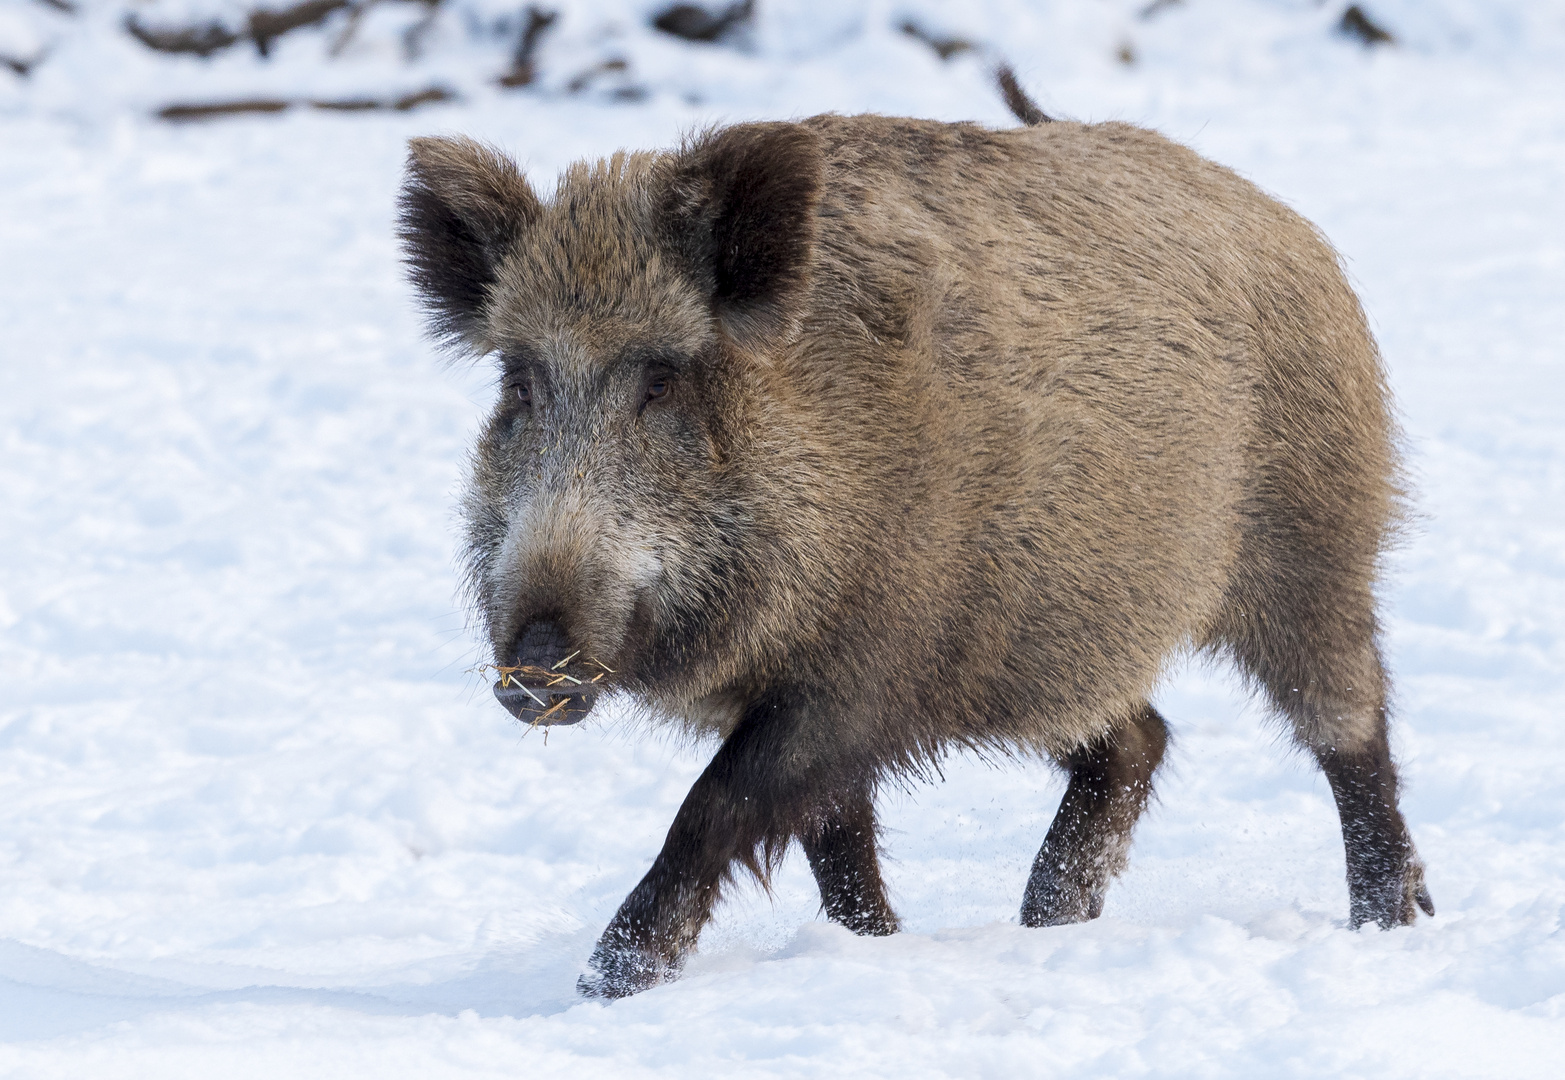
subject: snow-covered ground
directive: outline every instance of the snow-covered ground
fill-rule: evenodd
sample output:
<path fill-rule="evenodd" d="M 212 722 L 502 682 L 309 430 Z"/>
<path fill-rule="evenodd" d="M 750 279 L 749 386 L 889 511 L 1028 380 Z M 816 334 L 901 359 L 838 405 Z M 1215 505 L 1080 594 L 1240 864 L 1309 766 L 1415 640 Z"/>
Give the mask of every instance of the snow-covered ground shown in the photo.
<path fill-rule="evenodd" d="M 89 3 L 70 17 L 33 0 L 2 0 L 0 54 L 50 53 L 25 80 L 0 68 L 0 1076 L 30 1077 L 861 1076 L 1558 1077 L 1565 1053 L 1565 5 L 1558 0 L 1376 0 L 1367 10 L 1402 40 L 1373 52 L 1331 31 L 1344 5 L 1303 0 L 1187 0 L 1139 18 L 1145 0 L 930 2 L 764 0 L 746 41 L 690 45 L 645 29 L 650 2 L 563 0 L 533 88 L 496 88 L 511 46 L 490 31 L 513 3 L 449 0 L 418 62 L 404 61 L 398 36 L 422 9 L 383 3 L 337 61 L 324 55 L 340 21 L 285 37 L 270 63 L 241 45 L 208 61 L 153 56 L 119 29 L 127 4 Z M 597 933 L 647 864 L 710 746 L 680 746 L 604 717 L 581 727 L 524 735 L 466 669 L 480 657 L 456 600 L 451 503 L 465 446 L 492 391 L 487 370 L 447 371 L 422 340 L 390 231 L 404 139 L 429 132 L 467 132 L 509 147 L 544 185 L 573 158 L 660 144 L 712 120 L 871 110 L 1008 123 L 985 64 L 1003 53 L 1051 111 L 1153 126 L 1240 170 L 1318 222 L 1344 253 L 1381 340 L 1405 417 L 1424 519 L 1386 584 L 1408 814 L 1440 914 L 1394 932 L 1348 932 L 1342 853 L 1329 791 L 1220 669 L 1179 672 L 1160 698 L 1178 741 L 1126 873 L 1097 923 L 1040 931 L 1014 923 L 1026 872 L 1062 789 L 1048 770 L 950 761 L 945 783 L 886 796 L 888 873 L 906 933 L 862 941 L 823 921 L 803 859 L 791 855 L 770 899 L 744 888 L 725 904 L 683 980 L 612 1005 L 578 1000 L 573 982 Z M 174 127 L 150 116 L 166 103 L 244 97 L 396 96 L 439 83 L 462 100 L 404 114 L 310 111 Z M 160 0 L 134 8 L 150 26 L 242 10 L 218 0 Z M 984 47 L 944 62 L 896 27 L 906 16 Z M 573 95 L 570 80 L 612 58 L 627 64 Z"/>

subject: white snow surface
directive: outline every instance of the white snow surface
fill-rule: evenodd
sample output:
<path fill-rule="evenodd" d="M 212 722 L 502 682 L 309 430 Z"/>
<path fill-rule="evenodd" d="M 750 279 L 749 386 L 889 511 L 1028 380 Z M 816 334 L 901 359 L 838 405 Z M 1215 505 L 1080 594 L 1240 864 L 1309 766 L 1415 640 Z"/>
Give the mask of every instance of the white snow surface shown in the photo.
<path fill-rule="evenodd" d="M 493 0 L 448 0 L 419 60 L 405 61 L 397 37 L 422 9 L 385 3 L 338 60 L 325 54 L 340 21 L 285 37 L 269 62 L 244 45 L 208 60 L 154 56 L 120 30 L 125 4 L 87 2 L 71 17 L 31 0 L 3 0 L 0 54 L 50 53 L 25 80 L 0 66 L 0 1076 L 41 1078 L 583 1076 L 1558 1077 L 1565 1065 L 1565 519 L 1565 2 L 1376 0 L 1365 7 L 1401 40 L 1371 51 L 1332 32 L 1344 5 L 1303 0 L 1185 0 L 1142 18 L 1143 0 L 953 3 L 765 0 L 746 39 L 690 45 L 646 29 L 651 3 L 564 0 L 533 88 L 498 89 L 510 45 L 488 30 L 516 7 Z M 408 136 L 461 131 L 512 150 L 543 188 L 573 159 L 662 144 L 713 121 L 867 110 L 1009 124 L 986 65 L 1003 53 L 1050 111 L 1152 126 L 1249 176 L 1319 224 L 1341 251 L 1378 333 L 1403 413 L 1422 517 L 1384 582 L 1406 809 L 1440 913 L 1394 932 L 1348 931 L 1342 850 L 1329 789 L 1222 667 L 1173 670 L 1158 702 L 1176 732 L 1170 764 L 1101 920 L 1043 931 L 1016 925 L 1022 885 L 1063 786 L 1047 766 L 948 760 L 944 782 L 885 793 L 887 872 L 905 932 L 861 940 L 824 921 L 803 858 L 790 854 L 772 892 L 735 888 L 681 980 L 613 1004 L 578 999 L 573 985 L 597 933 L 645 869 L 711 745 L 685 746 L 609 711 L 580 727 L 524 735 L 467 669 L 483 657 L 457 600 L 453 492 L 493 388 L 487 367 L 450 370 L 425 341 L 392 237 L 393 200 Z M 409 113 L 289 113 L 176 126 L 151 116 L 172 100 L 403 94 L 437 82 L 462 100 Z M 907 16 L 984 47 L 946 62 L 895 28 Z M 240 12 L 215 0 L 160 0 L 134 8 L 151 25 Z M 574 75 L 613 57 L 628 69 L 573 95 Z"/>

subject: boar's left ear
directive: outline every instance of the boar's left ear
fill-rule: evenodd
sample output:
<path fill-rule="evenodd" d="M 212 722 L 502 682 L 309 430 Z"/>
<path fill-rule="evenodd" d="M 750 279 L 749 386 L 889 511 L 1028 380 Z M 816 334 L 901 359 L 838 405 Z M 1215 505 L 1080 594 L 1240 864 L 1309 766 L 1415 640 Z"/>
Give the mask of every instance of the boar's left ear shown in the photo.
<path fill-rule="evenodd" d="M 808 128 L 793 123 L 757 123 L 732 126 L 694 140 L 674 160 L 667 219 L 671 242 L 700 286 L 709 293 L 715 313 L 733 337 L 752 345 L 793 334 L 809 277 L 816 232 L 816 209 L 824 157 L 820 138 Z"/>
<path fill-rule="evenodd" d="M 399 200 L 399 234 L 412 280 L 421 293 L 429 313 L 432 333 L 449 345 L 474 351 L 485 350 L 484 309 L 500 264 L 515 240 L 538 218 L 542 205 L 513 161 L 497 151 L 467 138 L 421 138 L 411 140 L 406 176 Z"/>

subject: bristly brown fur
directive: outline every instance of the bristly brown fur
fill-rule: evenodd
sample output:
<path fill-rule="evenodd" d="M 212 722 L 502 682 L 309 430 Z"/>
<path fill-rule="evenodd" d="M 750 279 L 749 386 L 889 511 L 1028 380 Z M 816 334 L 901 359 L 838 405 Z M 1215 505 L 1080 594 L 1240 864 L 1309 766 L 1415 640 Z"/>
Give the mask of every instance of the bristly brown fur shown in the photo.
<path fill-rule="evenodd" d="M 1348 847 L 1353 923 L 1403 924 L 1428 903 L 1420 865 L 1397 807 L 1373 582 L 1402 505 L 1396 434 L 1377 348 L 1332 250 L 1309 224 L 1234 174 L 1155 134 L 1122 124 L 1043 123 L 1007 131 L 908 119 L 830 116 L 708 131 L 667 154 L 626 154 L 569 169 L 545 205 L 508 160 L 465 140 L 416 141 L 403 200 L 402 239 L 437 333 L 473 352 L 494 351 L 503 385 L 465 496 L 470 590 L 502 667 L 546 639 L 605 662 L 615 689 L 724 741 L 675 819 L 662 853 L 606 931 L 585 990 L 629 994 L 677 971 L 735 866 L 763 875 L 794 838 L 804 843 L 830 916 L 867 933 L 896 927 L 875 860 L 873 794 L 880 784 L 931 770 L 954 747 L 998 755 L 1045 753 L 1072 771 L 1071 787 L 1028 890 L 1024 919 L 1038 925 L 1095 914 L 1150 794 L 1166 731 L 1148 702 L 1167 663 L 1195 648 L 1231 655 L 1331 777 Z"/>

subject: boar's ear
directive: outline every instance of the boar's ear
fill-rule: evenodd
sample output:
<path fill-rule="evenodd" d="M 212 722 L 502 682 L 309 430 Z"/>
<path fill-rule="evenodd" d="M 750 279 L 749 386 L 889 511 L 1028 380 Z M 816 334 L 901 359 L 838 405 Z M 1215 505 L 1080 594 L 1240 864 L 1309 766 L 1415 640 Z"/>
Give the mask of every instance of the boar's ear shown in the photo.
<path fill-rule="evenodd" d="M 770 338 L 787 337 L 796 331 L 799 306 L 808 283 L 816 230 L 816 208 L 824 156 L 819 138 L 806 127 L 789 123 L 756 123 L 731 127 L 694 139 L 676 157 L 667 213 L 671 240 L 698 283 L 710 295 L 714 312 L 731 334 L 744 343 L 758 345 Z"/>
<path fill-rule="evenodd" d="M 485 349 L 482 312 L 500 263 L 512 244 L 541 212 L 540 202 L 513 161 L 497 151 L 466 138 L 419 138 L 411 141 L 407 170 L 399 201 L 399 234 L 412 280 L 423 296 L 433 334 L 451 346 L 479 351 Z"/>

